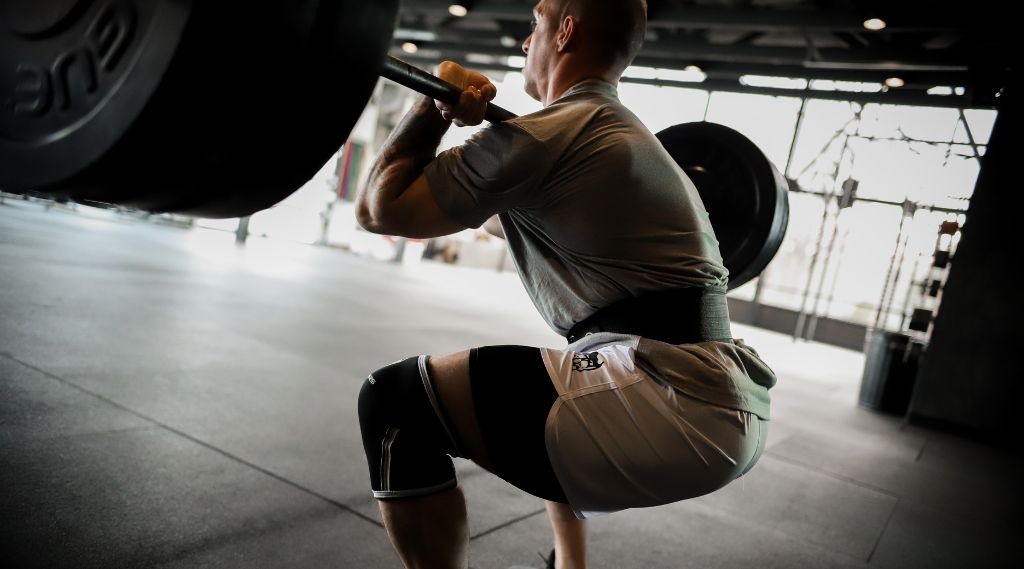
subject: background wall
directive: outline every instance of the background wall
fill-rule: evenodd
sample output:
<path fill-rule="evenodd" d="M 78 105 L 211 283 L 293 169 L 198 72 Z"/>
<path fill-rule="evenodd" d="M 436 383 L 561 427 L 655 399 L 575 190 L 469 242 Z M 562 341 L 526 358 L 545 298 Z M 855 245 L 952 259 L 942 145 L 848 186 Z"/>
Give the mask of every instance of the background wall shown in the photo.
<path fill-rule="evenodd" d="M 920 422 L 939 422 L 998 438 L 1024 449 L 1024 444 L 1016 433 L 1016 419 L 1023 396 L 1021 366 L 1018 359 L 1022 342 L 1021 317 L 1024 313 L 1021 284 L 1024 243 L 1021 233 L 1022 200 L 1018 168 L 1011 162 L 1019 159 L 1014 142 L 1021 128 L 1019 99 L 1010 99 L 1010 94 L 1004 96 L 968 211 L 961 241 L 954 256 L 932 332 L 932 337 L 922 364 L 911 406 L 911 418 Z"/>

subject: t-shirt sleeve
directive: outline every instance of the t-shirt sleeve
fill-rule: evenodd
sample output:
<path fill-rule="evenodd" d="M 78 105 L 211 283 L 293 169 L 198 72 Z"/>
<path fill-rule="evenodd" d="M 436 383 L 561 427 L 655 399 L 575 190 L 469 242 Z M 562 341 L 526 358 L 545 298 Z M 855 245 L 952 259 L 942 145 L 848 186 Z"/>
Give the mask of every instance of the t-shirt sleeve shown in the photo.
<path fill-rule="evenodd" d="M 516 124 L 503 123 L 489 126 L 479 131 L 462 145 L 442 152 L 425 168 L 424 173 L 439 207 L 453 219 L 467 227 L 477 228 L 493 215 L 526 203 L 540 188 L 549 170 L 552 158 L 544 143 Z"/>

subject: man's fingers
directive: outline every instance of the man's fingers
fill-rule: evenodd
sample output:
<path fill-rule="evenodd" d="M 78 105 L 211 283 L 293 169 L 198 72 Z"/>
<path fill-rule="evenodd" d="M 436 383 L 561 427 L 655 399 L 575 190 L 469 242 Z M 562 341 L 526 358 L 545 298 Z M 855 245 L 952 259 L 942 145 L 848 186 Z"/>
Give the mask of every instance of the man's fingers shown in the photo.
<path fill-rule="evenodd" d="M 492 83 L 488 82 L 480 89 L 482 95 L 484 100 L 488 102 L 494 99 L 496 95 L 497 91 L 496 87 Z"/>
<path fill-rule="evenodd" d="M 488 84 L 480 88 L 470 85 L 460 95 L 459 102 L 453 105 L 435 99 L 435 105 L 444 119 L 453 122 L 458 126 L 474 126 L 483 122 L 488 102 L 493 98 L 496 91 L 493 85 Z"/>
<path fill-rule="evenodd" d="M 471 87 L 463 92 L 460 102 L 460 106 L 465 112 L 461 113 L 460 117 L 465 123 L 473 125 L 478 124 L 483 121 L 486 109 L 487 102 L 479 89 L 475 87 Z"/>
<path fill-rule="evenodd" d="M 473 109 L 481 103 L 482 99 L 478 90 L 472 86 L 461 92 L 459 106 L 468 110 Z"/>
<path fill-rule="evenodd" d="M 463 89 L 457 104 L 451 104 L 435 101 L 436 106 L 446 120 L 453 121 L 457 126 L 476 125 L 483 121 L 486 111 L 487 103 L 495 98 L 497 91 L 496 86 L 485 76 L 477 72 L 468 70 L 451 61 L 444 61 L 438 66 L 437 73 L 438 77 Z"/>

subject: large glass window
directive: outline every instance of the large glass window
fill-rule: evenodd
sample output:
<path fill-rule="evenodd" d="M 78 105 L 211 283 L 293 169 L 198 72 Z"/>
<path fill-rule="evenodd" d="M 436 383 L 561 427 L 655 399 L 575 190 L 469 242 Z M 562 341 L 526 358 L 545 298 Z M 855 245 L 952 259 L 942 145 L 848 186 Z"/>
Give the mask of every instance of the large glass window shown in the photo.
<path fill-rule="evenodd" d="M 620 99 L 624 105 L 635 113 L 651 131 L 656 133 L 669 127 L 680 123 L 702 121 L 708 104 L 709 93 L 701 90 L 670 87 L 655 87 L 641 84 L 621 83 L 618 88 Z"/>
<path fill-rule="evenodd" d="M 800 100 L 795 98 L 715 92 L 711 97 L 706 120 L 728 126 L 742 133 L 753 141 L 781 171 L 787 161 L 800 106 Z"/>
<path fill-rule="evenodd" d="M 791 214 L 789 229 L 780 251 L 759 281 L 761 303 L 869 326 L 878 325 L 891 329 L 905 329 L 909 312 L 922 302 L 942 221 L 963 222 L 980 166 L 976 156 L 982 156 L 996 116 L 994 111 L 915 107 L 808 100 L 787 174 L 798 182 L 790 196 Z M 856 194 L 843 198 L 844 190 L 854 189 Z"/>

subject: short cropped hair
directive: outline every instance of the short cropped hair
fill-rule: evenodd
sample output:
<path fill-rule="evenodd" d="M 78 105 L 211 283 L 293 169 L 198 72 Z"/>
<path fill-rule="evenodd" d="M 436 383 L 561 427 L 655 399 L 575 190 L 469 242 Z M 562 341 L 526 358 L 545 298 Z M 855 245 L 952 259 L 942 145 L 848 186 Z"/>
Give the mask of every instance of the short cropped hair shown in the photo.
<path fill-rule="evenodd" d="M 647 17 L 647 0 L 559 0 L 561 7 L 559 21 L 567 15 L 573 15 L 580 23 L 586 37 L 587 47 L 599 62 L 621 74 L 632 62 L 639 50 L 645 37 Z"/>

